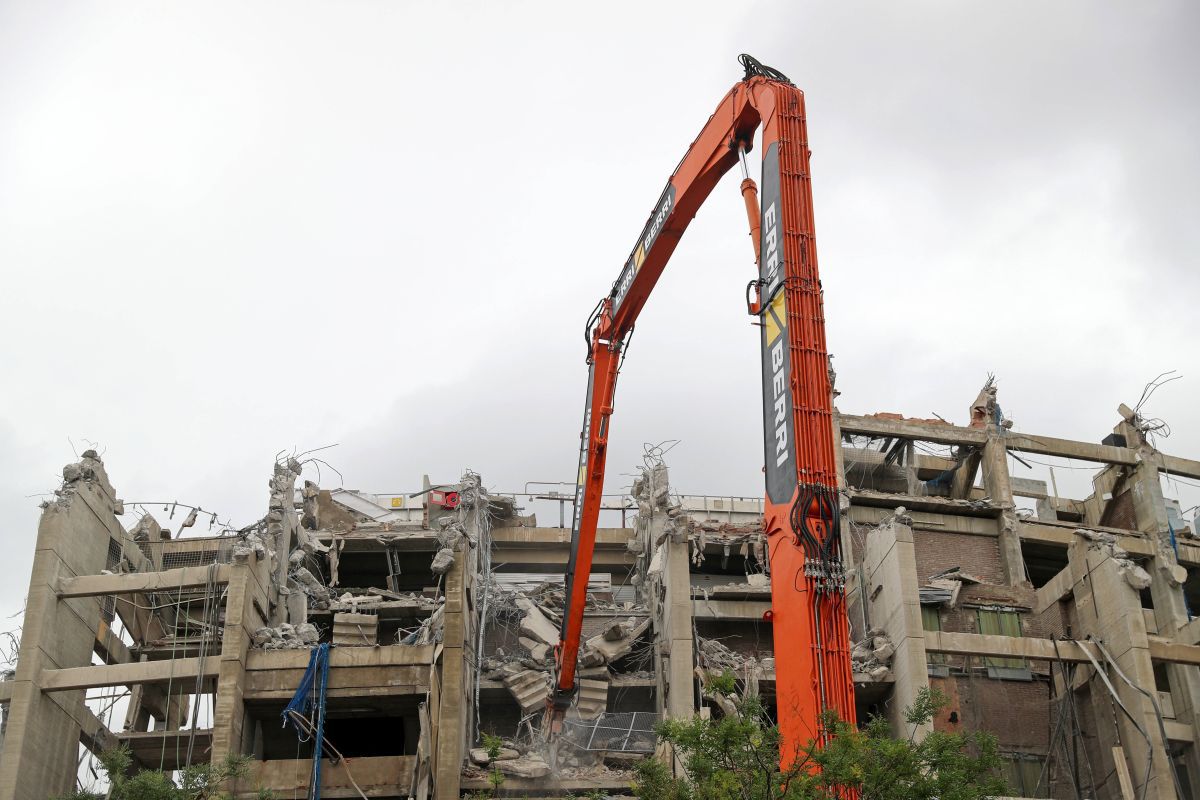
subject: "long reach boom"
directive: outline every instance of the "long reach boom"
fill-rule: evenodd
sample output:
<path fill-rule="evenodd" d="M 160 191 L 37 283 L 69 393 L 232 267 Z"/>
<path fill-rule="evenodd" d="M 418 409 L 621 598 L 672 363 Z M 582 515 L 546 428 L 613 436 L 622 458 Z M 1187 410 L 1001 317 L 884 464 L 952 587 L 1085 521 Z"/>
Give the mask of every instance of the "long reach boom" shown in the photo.
<path fill-rule="evenodd" d="M 739 161 L 759 276 L 748 286 L 748 310 L 759 317 L 761 329 L 765 476 L 764 530 L 767 536 L 772 595 L 770 617 L 774 635 L 777 715 L 783 739 L 781 762 L 786 768 L 809 740 L 824 741 L 821 713 L 830 709 L 849 722 L 855 718 L 841 541 L 830 378 L 815 241 L 804 96 L 784 75 L 743 54 L 744 77 L 724 97 L 671 176 L 611 291 L 600 301 L 587 323 L 589 378 L 582 433 L 564 611 L 551 715 L 556 722 L 569 706 L 576 689 L 576 668 L 604 480 L 607 445 L 621 355 L 635 322 L 689 223 L 721 177 Z M 744 157 L 761 129 L 761 212 L 754 182 L 748 175 Z"/>

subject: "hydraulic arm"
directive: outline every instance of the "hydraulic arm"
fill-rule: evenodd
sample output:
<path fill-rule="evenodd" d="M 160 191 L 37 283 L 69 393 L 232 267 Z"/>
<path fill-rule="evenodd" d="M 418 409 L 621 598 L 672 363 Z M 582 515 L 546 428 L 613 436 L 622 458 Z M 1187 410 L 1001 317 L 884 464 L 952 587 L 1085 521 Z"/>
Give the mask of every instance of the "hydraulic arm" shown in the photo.
<path fill-rule="evenodd" d="M 804 95 L 785 76 L 742 55 L 746 76 L 725 96 L 669 180 L 611 291 L 600 301 L 587 323 L 589 378 L 581 439 L 571 554 L 566 577 L 567 602 L 562 624 L 553 712 L 561 716 L 575 692 L 577 658 L 604 479 L 607 444 L 620 359 L 633 325 L 690 221 L 722 176 L 739 161 L 759 276 L 751 285 L 750 311 L 759 317 L 761 330 L 765 473 L 764 529 L 768 538 L 776 675 L 777 714 L 784 741 L 782 760 L 785 767 L 808 740 L 825 738 L 819 721 L 823 710 L 835 710 L 843 720 L 854 720 L 853 690 L 840 544 L 840 517 L 830 383 L 814 229 Z M 761 212 L 743 159 L 761 129 Z"/>

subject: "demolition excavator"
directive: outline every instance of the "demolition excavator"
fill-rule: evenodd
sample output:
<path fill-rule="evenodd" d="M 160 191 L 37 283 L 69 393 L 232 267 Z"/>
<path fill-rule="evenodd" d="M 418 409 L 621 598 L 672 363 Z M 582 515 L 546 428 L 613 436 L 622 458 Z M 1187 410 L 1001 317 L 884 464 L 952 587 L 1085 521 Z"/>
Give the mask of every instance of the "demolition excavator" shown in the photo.
<path fill-rule="evenodd" d="M 821 721 L 827 709 L 852 722 L 855 714 L 840 528 L 831 389 L 815 238 L 804 95 L 784 74 L 742 54 L 745 76 L 726 94 L 669 179 L 615 283 L 589 316 L 585 330 L 589 371 L 574 508 L 572 547 L 566 575 L 566 599 L 549 713 L 554 730 L 573 701 L 583 620 L 605 474 L 605 463 L 618 373 L 634 324 L 691 220 L 723 175 L 738 163 L 758 274 L 747 286 L 747 312 L 758 317 L 761 333 L 765 474 L 764 531 L 767 537 L 773 603 L 765 617 L 772 623 L 776 665 L 776 708 L 783 743 L 781 762 L 786 769 L 804 744 L 828 738 Z M 756 133 L 760 133 L 761 197 L 745 163 Z"/>

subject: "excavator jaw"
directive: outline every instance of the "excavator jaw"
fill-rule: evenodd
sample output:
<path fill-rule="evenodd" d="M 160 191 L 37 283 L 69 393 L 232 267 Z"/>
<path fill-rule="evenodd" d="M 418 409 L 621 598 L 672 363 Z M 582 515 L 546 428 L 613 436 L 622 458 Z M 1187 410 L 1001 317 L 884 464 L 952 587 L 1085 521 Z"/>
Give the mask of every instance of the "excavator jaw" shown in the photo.
<path fill-rule="evenodd" d="M 569 691 L 564 691 L 556 687 L 548 697 L 545 716 L 545 729 L 551 737 L 556 737 L 561 731 L 563 727 L 563 721 L 567 712 L 574 703 L 577 693 L 574 687 Z"/>

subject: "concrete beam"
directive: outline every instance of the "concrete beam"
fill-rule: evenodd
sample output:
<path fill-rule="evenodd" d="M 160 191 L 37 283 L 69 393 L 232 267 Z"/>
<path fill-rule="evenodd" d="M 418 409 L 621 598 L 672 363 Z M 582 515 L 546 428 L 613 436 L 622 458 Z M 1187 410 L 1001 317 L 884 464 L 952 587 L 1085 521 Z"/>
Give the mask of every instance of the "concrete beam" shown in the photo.
<path fill-rule="evenodd" d="M 1194 665 L 1200 666 L 1200 646 L 1163 640 L 1156 637 L 1150 637 L 1149 642 L 1150 655 L 1153 660 L 1171 663 Z"/>
<path fill-rule="evenodd" d="M 1076 582 L 1074 572 L 1069 563 L 1053 578 L 1035 592 L 1036 599 L 1033 611 L 1034 616 L 1040 615 L 1048 608 L 1054 605 L 1071 593 Z"/>
<path fill-rule="evenodd" d="M 986 656 L 1089 663 L 1085 649 L 1090 650 L 1097 659 L 1103 661 L 1103 654 L 1091 643 L 1078 641 L 1060 640 L 1055 648 L 1055 642 L 1049 639 L 945 632 L 925 632 L 926 651 L 963 655 Z M 1200 665 L 1200 646 L 1165 641 L 1151 636 L 1149 643 L 1149 654 L 1153 660 L 1181 664 Z"/>
<path fill-rule="evenodd" d="M 539 572 L 544 570 L 549 574 L 561 575 L 569 557 L 569 547 L 517 548 L 501 545 L 493 546 L 493 562 L 507 571 L 520 571 Z M 636 556 L 622 546 L 622 550 L 595 550 L 593 560 L 593 571 L 605 571 L 615 569 L 627 571 L 636 566 Z"/>
<path fill-rule="evenodd" d="M 1062 523 L 1056 524 L 1033 520 L 1023 520 L 1019 526 L 1021 540 L 1069 547 L 1079 538 L 1075 531 L 1081 528 L 1111 533 L 1117 537 L 1119 546 L 1134 556 L 1150 558 L 1157 554 L 1157 548 L 1154 542 L 1143 536 L 1113 528 Z"/>
<path fill-rule="evenodd" d="M 1172 475 L 1176 475 L 1196 479 L 1200 479 L 1200 461 L 1161 454 L 1161 470 L 1167 472 Z"/>
<path fill-rule="evenodd" d="M 73 715 L 80 724 L 80 741 L 91 752 L 95 754 L 102 753 L 117 746 L 118 740 L 112 731 L 85 705 L 81 704 L 79 713 Z"/>
<path fill-rule="evenodd" d="M 1038 660 L 1063 661 L 1089 663 L 1084 647 L 1088 647 L 1098 660 L 1104 659 L 1099 650 L 1093 644 L 1071 641 L 1058 641 L 1056 650 L 1054 641 L 1048 639 L 948 632 L 925 632 L 925 647 L 926 651 L 963 655 L 1014 658 L 1018 657 Z"/>
<path fill-rule="evenodd" d="M 693 615 L 694 619 L 713 620 L 753 620 L 762 621 L 764 613 L 772 608 L 769 601 L 705 599 L 693 599 Z"/>
<path fill-rule="evenodd" d="M 341 647 L 331 648 L 329 658 L 330 670 L 345 667 L 427 666 L 433 662 L 434 645 L 397 645 L 370 647 Z M 305 669 L 310 661 L 310 650 L 256 650 L 249 651 L 246 660 L 246 671 Z"/>
<path fill-rule="evenodd" d="M 873 417 L 839 414 L 842 433 L 880 437 L 899 437 L 952 445 L 982 445 L 986 439 L 985 430 L 905 420 L 893 420 Z M 1111 464 L 1136 465 L 1139 459 L 1132 449 L 1044 436 L 1008 432 L 1001 437 L 1007 449 L 1025 452 Z M 1163 455 L 1164 468 L 1178 475 L 1200 478 L 1200 462 Z"/>
<path fill-rule="evenodd" d="M 571 543 L 572 530 L 568 528 L 544 527 L 533 528 L 513 527 L 511 528 L 494 528 L 491 533 L 493 545 L 527 546 L 535 548 L 558 544 L 569 547 Z M 607 547 L 624 548 L 634 533 L 632 528 L 598 528 L 596 534 L 596 546 L 598 550 Z"/>
<path fill-rule="evenodd" d="M 39 685 L 44 692 L 53 692 L 123 685 L 127 686 L 171 682 L 179 686 L 180 692 L 194 689 L 196 678 L 202 674 L 206 678 L 214 678 L 218 675 L 219 660 L 215 658 L 206 659 L 202 670 L 199 658 L 188 658 L 171 661 L 145 662 L 99 666 L 74 667 L 58 669 L 43 669 L 40 674 Z"/>
<path fill-rule="evenodd" d="M 118 664 L 131 663 L 137 660 L 132 655 L 129 648 L 112 629 L 108 623 L 102 621 L 97 631 L 94 649 L 95 654 L 99 656 L 108 664 Z"/>
<path fill-rule="evenodd" d="M 214 568 L 207 566 L 186 567 L 158 572 L 105 575 L 87 575 L 59 579 L 57 593 L 59 598 L 133 594 L 138 593 L 171 591 L 203 587 L 210 583 L 225 584 L 229 579 L 229 565 L 218 565 Z"/>
<path fill-rule="evenodd" d="M 981 429 L 966 428 L 950 425 L 941 425 L 923 422 L 894 420 L 874 417 L 843 414 L 839 413 L 837 417 L 843 434 L 864 435 L 878 437 L 896 437 L 952 445 L 971 445 L 982 446 L 986 440 L 986 432 Z"/>
<path fill-rule="evenodd" d="M 351 758 L 352 764 L 326 762 L 322 767 L 320 796 L 329 800 L 345 798 L 409 796 L 416 763 L 416 756 L 376 756 Z M 278 759 L 267 761 L 253 761 L 248 779 L 241 781 L 247 788 L 234 795 L 239 800 L 259 797 L 250 787 L 259 786 L 271 787 L 277 795 L 289 797 L 307 792 L 312 765 L 311 759 Z M 455 764 L 455 769 L 461 769 L 460 764 Z"/>
<path fill-rule="evenodd" d="M 1083 460 L 1106 464 L 1134 465 L 1138 463 L 1137 453 L 1131 449 L 1049 437 L 1008 432 L 1000 437 L 1008 450 Z"/>

